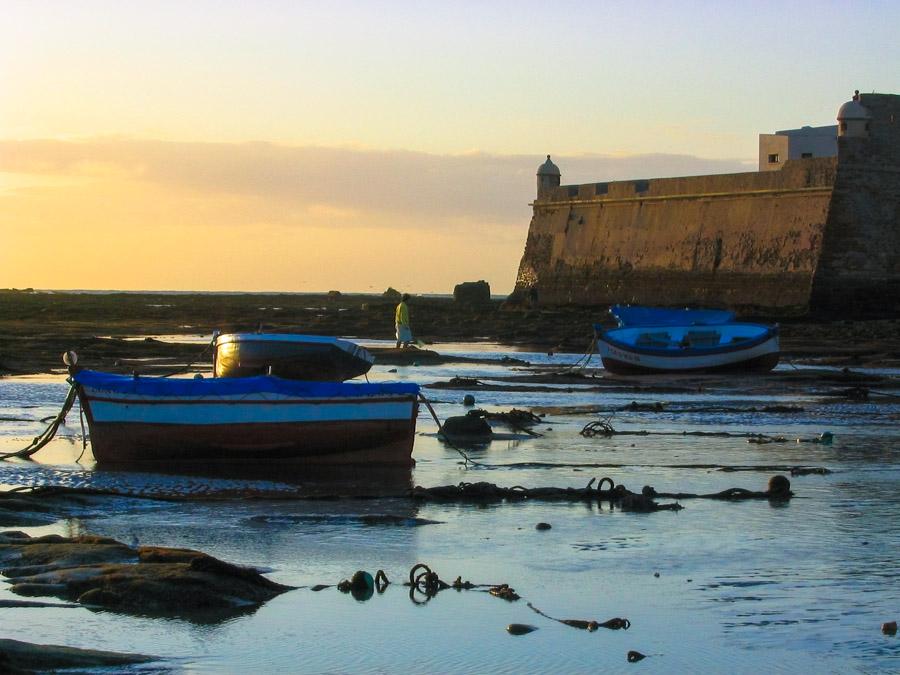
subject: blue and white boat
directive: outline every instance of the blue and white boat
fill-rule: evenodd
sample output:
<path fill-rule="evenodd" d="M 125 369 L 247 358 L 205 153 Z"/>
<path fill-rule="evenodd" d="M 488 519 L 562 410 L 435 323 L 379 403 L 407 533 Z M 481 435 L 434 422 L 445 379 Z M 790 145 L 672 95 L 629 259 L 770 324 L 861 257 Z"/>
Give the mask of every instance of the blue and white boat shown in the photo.
<path fill-rule="evenodd" d="M 93 455 L 98 462 L 111 464 L 253 462 L 290 461 L 293 466 L 342 464 L 411 466 L 418 405 L 419 386 L 411 383 L 354 383 L 294 381 L 271 376 L 184 379 L 117 375 L 70 367 L 71 377 L 88 422 Z"/>
<path fill-rule="evenodd" d="M 727 371 L 769 371 L 777 365 L 780 355 L 778 327 L 752 323 L 735 322 L 733 313 L 721 310 L 668 309 L 647 307 L 628 307 L 616 306 L 611 311 L 620 323 L 619 327 L 607 330 L 596 324 L 597 346 L 604 368 L 616 374 L 635 374 Z"/>

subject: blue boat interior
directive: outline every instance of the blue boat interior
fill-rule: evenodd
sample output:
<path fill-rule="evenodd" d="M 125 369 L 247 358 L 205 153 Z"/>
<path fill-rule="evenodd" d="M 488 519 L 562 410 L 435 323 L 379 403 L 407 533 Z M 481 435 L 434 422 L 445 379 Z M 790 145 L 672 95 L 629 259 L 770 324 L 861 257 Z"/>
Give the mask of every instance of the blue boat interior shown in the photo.
<path fill-rule="evenodd" d="M 728 323 L 733 321 L 735 317 L 734 313 L 726 310 L 704 309 L 692 309 L 688 308 L 676 309 L 633 305 L 613 305 L 609 311 L 616 319 L 620 327 L 637 326 L 668 326 L 719 325 Z"/>
<path fill-rule="evenodd" d="M 676 325 L 637 326 L 612 329 L 603 333 L 603 338 L 610 342 L 616 342 L 633 348 L 673 351 L 688 349 L 702 350 L 741 346 L 768 338 L 775 330 L 765 325 L 745 323 L 728 323 L 719 325 Z"/>

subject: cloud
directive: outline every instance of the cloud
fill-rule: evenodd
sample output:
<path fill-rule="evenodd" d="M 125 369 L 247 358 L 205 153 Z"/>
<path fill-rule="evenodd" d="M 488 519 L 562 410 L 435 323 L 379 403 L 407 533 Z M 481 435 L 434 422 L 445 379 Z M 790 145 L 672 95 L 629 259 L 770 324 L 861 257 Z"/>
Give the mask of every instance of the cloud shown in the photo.
<path fill-rule="evenodd" d="M 117 138 L 101 138 L 82 140 L 0 140 L 0 172 L 58 179 L 65 177 L 113 183 L 126 180 L 183 196 L 186 200 L 228 198 L 264 206 L 265 217 L 275 224 L 298 224 L 298 214 L 308 213 L 340 225 L 358 223 L 363 216 L 425 228 L 447 227 L 448 222 L 459 221 L 489 225 L 523 226 L 529 219 L 528 203 L 534 198 L 536 168 L 544 157 L 529 155 L 501 155 L 473 152 L 456 155 L 441 155 L 407 151 L 281 145 L 269 143 L 214 143 L 174 142 Z M 708 160 L 692 156 L 657 154 L 625 156 L 586 154 L 574 156 L 553 156 L 563 173 L 563 183 L 593 182 L 634 178 L 736 172 L 748 169 L 745 160 Z"/>

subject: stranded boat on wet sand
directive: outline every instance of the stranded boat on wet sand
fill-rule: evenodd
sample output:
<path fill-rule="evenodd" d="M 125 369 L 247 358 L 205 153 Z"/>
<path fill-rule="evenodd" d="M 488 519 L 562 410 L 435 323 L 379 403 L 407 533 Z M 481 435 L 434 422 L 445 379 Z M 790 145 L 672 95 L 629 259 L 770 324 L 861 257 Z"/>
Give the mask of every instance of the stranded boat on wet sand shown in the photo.
<path fill-rule="evenodd" d="M 214 370 L 215 377 L 244 377 L 268 374 L 289 379 L 313 381 L 343 381 L 368 373 L 374 362 L 374 356 L 366 349 L 350 341 L 328 336 L 320 336 L 293 334 L 234 333 L 218 335 L 215 339 Z"/>
<path fill-rule="evenodd" d="M 644 311 L 627 313 L 624 321 L 613 307 L 612 313 L 619 319 L 620 327 L 608 330 L 595 326 L 598 350 L 605 368 L 611 372 L 621 374 L 663 373 L 670 372 L 707 372 L 727 370 L 768 371 L 775 367 L 779 360 L 778 328 L 759 324 L 734 322 L 729 312 L 710 310 L 664 310 L 653 308 L 624 308 Z"/>
<path fill-rule="evenodd" d="M 88 422 L 92 451 L 98 463 L 204 462 L 250 462 L 284 460 L 296 465 L 359 464 L 411 465 L 420 387 L 410 383 L 385 383 L 381 384 L 295 381 L 268 376 L 237 378 L 179 379 L 119 375 L 83 370 L 72 373 L 72 379 Z"/>

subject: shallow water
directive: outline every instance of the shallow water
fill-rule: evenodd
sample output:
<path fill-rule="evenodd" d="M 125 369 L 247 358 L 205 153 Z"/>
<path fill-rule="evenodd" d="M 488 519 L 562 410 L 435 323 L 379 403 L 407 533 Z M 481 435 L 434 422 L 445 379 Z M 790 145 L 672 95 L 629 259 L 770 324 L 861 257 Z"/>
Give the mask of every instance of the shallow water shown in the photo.
<path fill-rule="evenodd" d="M 175 672 L 585 672 L 594 670 L 672 672 L 896 672 L 900 667 L 900 640 L 880 634 L 880 625 L 900 613 L 900 523 L 896 516 L 900 498 L 900 399 L 878 398 L 867 404 L 825 399 L 809 391 L 755 393 L 726 381 L 701 392 L 572 391 L 548 392 L 475 391 L 479 406 L 494 410 L 513 407 L 597 405 L 613 411 L 633 401 L 667 403 L 663 412 L 614 412 L 615 429 L 673 432 L 669 435 L 584 438 L 577 433 L 587 423 L 613 413 L 547 416 L 536 439 L 503 441 L 467 453 L 488 467 L 465 468 L 458 453 L 435 439 L 436 426 L 425 409 L 420 412 L 414 470 L 397 481 L 428 486 L 483 480 L 507 486 L 584 486 L 590 478 L 607 475 L 635 491 L 648 484 L 660 491 L 711 492 L 733 487 L 763 490 L 772 470 L 722 472 L 716 466 L 787 465 L 824 466 L 835 473 L 791 478 L 796 497 L 787 504 L 685 500 L 683 511 L 636 514 L 584 503 L 523 503 L 483 506 L 411 503 L 402 499 L 162 501 L 116 497 L 52 526 L 21 528 L 30 533 L 93 533 L 146 544 L 197 548 L 232 562 L 266 568 L 274 581 L 301 586 L 336 582 L 359 569 L 384 569 L 394 585 L 364 603 L 330 589 L 318 593 L 298 588 L 252 612 L 215 623 L 130 616 L 84 609 L 3 609 L 3 638 L 157 654 Z M 0 485 L 54 484 L 105 488 L 132 495 L 230 495 L 247 489 L 286 497 L 321 487 L 299 480 L 243 480 L 94 470 L 89 452 L 75 464 L 82 447 L 76 408 L 57 440 L 37 455 L 38 462 L 0 462 Z M 67 389 L 61 377 L 0 379 L 0 451 L 20 448 L 44 428 L 39 419 L 57 412 Z M 370 378 L 432 382 L 458 375 L 486 380 L 523 371 L 500 361 L 504 355 L 561 368 L 579 356 L 518 353 L 494 346 L 436 345 L 437 351 L 496 357 L 499 363 L 375 368 Z M 426 562 L 448 582 L 459 575 L 476 583 L 509 583 L 524 598 L 512 604 L 478 591 L 445 591 L 423 606 L 411 602 L 401 582 L 415 562 Z M 682 431 L 751 432 L 810 438 L 829 430 L 836 436 L 832 445 L 803 443 L 749 444 L 745 438 L 683 436 Z M 581 631 L 534 614 L 525 601 L 556 617 L 600 620 L 621 616 L 633 623 L 629 631 Z M 441 418 L 462 413 L 463 391 L 426 390 Z M 390 515 L 441 521 L 417 527 L 368 524 L 365 515 Z M 508 623 L 530 623 L 540 630 L 517 638 L 504 631 Z M 800 407 L 802 411 L 759 414 L 748 409 L 776 404 Z M 651 657 L 637 664 L 627 664 L 626 653 L 633 648 Z M 550 531 L 534 530 L 537 522 L 551 523 Z M 14 596 L 0 583 L 0 598 Z"/>

